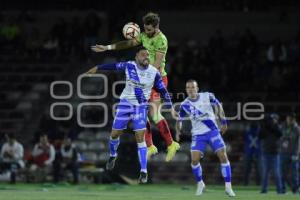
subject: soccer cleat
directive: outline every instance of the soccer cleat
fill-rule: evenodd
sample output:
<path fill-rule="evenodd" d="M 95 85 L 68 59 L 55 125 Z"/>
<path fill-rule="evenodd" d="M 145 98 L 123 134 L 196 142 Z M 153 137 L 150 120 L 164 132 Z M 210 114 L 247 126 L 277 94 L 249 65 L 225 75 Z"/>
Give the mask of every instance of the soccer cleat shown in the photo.
<path fill-rule="evenodd" d="M 113 157 L 111 156 L 106 164 L 106 170 L 113 170 L 113 169 L 115 165 L 116 157 Z"/>
<path fill-rule="evenodd" d="M 158 151 L 156 147 L 157 146 L 154 146 L 153 144 L 147 148 L 147 159 L 149 160 L 150 159 L 152 155 L 154 155 L 158 153 Z"/>
<path fill-rule="evenodd" d="M 177 151 L 177 149 L 178 151 L 180 147 L 179 143 L 178 143 L 174 141 L 172 141 L 171 145 L 168 146 L 167 151 L 166 161 L 168 162 L 172 160 L 174 157 Z"/>
<path fill-rule="evenodd" d="M 197 184 L 197 189 L 195 195 L 198 196 L 202 195 L 203 192 L 205 188 L 205 185 L 203 181 L 199 182 Z"/>
<path fill-rule="evenodd" d="M 145 172 L 140 172 L 139 181 L 140 184 L 146 184 L 148 180 L 148 174 Z"/>
<path fill-rule="evenodd" d="M 233 192 L 232 188 L 228 187 L 225 188 L 225 193 L 230 197 L 234 197 L 237 195 Z"/>

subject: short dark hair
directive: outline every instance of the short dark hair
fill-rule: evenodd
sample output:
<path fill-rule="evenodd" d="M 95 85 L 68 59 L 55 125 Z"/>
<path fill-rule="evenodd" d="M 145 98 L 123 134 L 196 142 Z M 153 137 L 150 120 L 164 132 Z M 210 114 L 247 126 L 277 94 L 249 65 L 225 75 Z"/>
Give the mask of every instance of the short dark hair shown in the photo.
<path fill-rule="evenodd" d="M 140 46 L 136 48 L 136 54 L 143 50 L 147 50 L 144 46 Z"/>
<path fill-rule="evenodd" d="M 153 27 L 157 27 L 155 26 L 159 25 L 160 21 L 160 18 L 158 14 L 156 13 L 150 12 L 146 14 L 143 18 L 143 23 L 146 25 L 152 25 Z"/>
<path fill-rule="evenodd" d="M 198 86 L 198 82 L 194 79 L 190 79 L 186 81 L 186 83 L 190 83 L 195 82 Z"/>

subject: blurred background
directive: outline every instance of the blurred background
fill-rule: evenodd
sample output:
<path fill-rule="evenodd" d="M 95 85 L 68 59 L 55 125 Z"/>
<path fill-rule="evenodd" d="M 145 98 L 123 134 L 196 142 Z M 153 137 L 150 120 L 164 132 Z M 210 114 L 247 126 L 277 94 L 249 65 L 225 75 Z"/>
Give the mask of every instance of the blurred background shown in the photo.
<path fill-rule="evenodd" d="M 90 46 L 97 44 L 109 44 L 123 39 L 122 28 L 126 23 L 132 21 L 138 23 L 142 29 L 142 16 L 150 11 L 157 12 L 161 18 L 160 29 L 168 37 L 167 70 L 169 81 L 169 91 L 174 94 L 184 93 L 185 81 L 191 78 L 198 80 L 200 90 L 213 92 L 222 101 L 226 115 L 230 117 L 235 117 L 247 102 L 259 102 L 263 104 L 266 117 L 269 113 L 278 114 L 278 126 L 283 127 L 279 137 L 269 138 L 273 133 L 264 126 L 267 120 L 246 120 L 244 116 L 230 121 L 228 133 L 224 136 L 233 173 L 233 184 L 260 184 L 262 162 L 261 158 L 262 150 L 269 148 L 263 145 L 270 141 L 277 144 L 269 154 L 287 156 L 289 163 L 281 162 L 284 176 L 294 192 L 299 185 L 299 164 L 300 142 L 297 122 L 300 111 L 300 92 L 299 88 L 300 62 L 300 2 L 296 0 L 218 0 L 152 1 L 85 0 L 45 0 L 41 2 L 33 0 L 22 2 L 15 0 L 2 0 L 0 11 L 0 131 L 3 144 L 15 135 L 17 140 L 24 148 L 24 168 L 18 171 L 17 181 L 37 181 L 28 171 L 35 171 L 33 163 L 42 168 L 34 158 L 33 147 L 44 133 L 56 151 L 56 157 L 46 174 L 46 180 L 39 181 L 62 181 L 53 178 L 53 171 L 62 171 L 57 164 L 63 158 L 57 155 L 62 147 L 69 145 L 69 141 L 64 140 L 65 136 L 71 138 L 76 150 L 72 159 L 77 165 L 70 168 L 74 177 L 77 173 L 81 182 L 128 182 L 128 178 L 135 178 L 138 171 L 138 161 L 136 157 L 136 145 L 132 133 L 123 136 L 116 168 L 112 173 L 104 172 L 103 167 L 108 157 L 108 142 L 112 119 L 112 105 L 119 100 L 113 97 L 111 86 L 113 82 L 124 79 L 122 74 L 107 72 L 109 87 L 108 96 L 99 100 L 78 97 L 77 77 L 96 64 L 130 60 L 134 58 L 134 50 L 113 51 L 96 54 L 90 51 Z M 190 141 L 190 125 L 186 122 L 181 140 L 181 149 L 171 163 L 164 163 L 166 146 L 154 127 L 154 143 L 159 147 L 160 153 L 149 162 L 152 183 L 194 183 L 190 167 L 189 145 Z M 108 123 L 104 128 L 89 128 L 78 125 L 78 105 L 85 102 L 103 102 L 109 106 Z M 212 152 L 208 152 L 202 161 L 204 178 L 207 183 L 223 183 L 217 158 Z M 103 123 L 104 109 L 98 106 L 83 106 L 79 115 L 80 120 L 86 124 Z M 104 90 L 103 81 L 96 78 L 83 78 L 80 87 L 82 94 L 91 95 L 101 94 Z M 53 99 L 50 94 L 50 86 L 53 81 L 68 81 L 74 84 L 72 88 L 63 83 L 54 85 L 53 90 L 56 96 L 71 95 L 62 99 Z M 52 107 L 56 117 L 66 118 L 68 120 L 53 120 L 50 116 L 50 108 L 53 102 L 63 103 Z M 291 127 L 296 129 L 293 138 L 285 134 Z M 167 113 L 166 116 L 174 134 L 174 122 Z M 174 96 L 173 102 L 179 102 L 184 99 L 184 95 Z M 123 84 L 116 86 L 116 93 L 122 92 Z M 284 151 L 285 141 L 292 150 Z M 290 179 L 298 175 L 298 183 Z M 299 141 L 291 147 L 291 141 Z M 6 171 L 2 169 L 3 178 Z M 68 117 L 72 109 L 73 115 Z"/>

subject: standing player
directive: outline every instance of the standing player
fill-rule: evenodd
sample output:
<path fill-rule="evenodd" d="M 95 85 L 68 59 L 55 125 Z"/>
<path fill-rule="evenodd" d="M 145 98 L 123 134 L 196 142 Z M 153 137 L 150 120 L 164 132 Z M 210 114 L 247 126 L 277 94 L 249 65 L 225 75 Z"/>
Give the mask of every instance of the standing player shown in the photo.
<path fill-rule="evenodd" d="M 230 196 L 235 196 L 231 186 L 231 167 L 227 156 L 224 142 L 220 133 L 224 134 L 227 129 L 227 124 L 222 106 L 212 93 L 204 92 L 198 93 L 199 89 L 196 80 L 189 80 L 186 84 L 186 90 L 188 97 L 181 103 L 179 115 L 179 119 L 176 124 L 177 136 L 179 137 L 183 119 L 187 116 L 191 120 L 192 126 L 191 161 L 192 159 L 191 165 L 193 173 L 197 182 L 197 186 L 196 195 L 201 195 L 205 187 L 205 185 L 202 179 L 202 169 L 200 163 L 200 158 L 204 156 L 204 152 L 206 148 L 207 144 L 209 144 L 219 158 L 221 165 L 221 172 L 225 182 L 225 193 Z M 219 131 L 218 124 L 221 126 Z"/>
<path fill-rule="evenodd" d="M 114 64 L 108 64 L 98 65 L 87 72 L 89 74 L 93 74 L 97 72 L 97 70 L 116 70 L 125 72 L 126 76 L 126 85 L 120 97 L 120 101 L 117 107 L 116 115 L 113 124 L 109 143 L 110 151 L 110 157 L 107 163 L 106 168 L 111 171 L 114 167 L 117 156 L 117 149 L 120 141 L 119 137 L 126 128 L 129 121 L 132 121 L 138 148 L 139 161 L 141 167 L 139 181 L 141 183 L 147 183 L 147 148 L 144 139 L 144 133 L 146 129 L 147 117 L 148 109 L 149 105 L 148 100 L 149 100 L 152 87 L 154 87 L 164 98 L 166 105 L 170 108 L 173 106 L 169 94 L 162 81 L 160 73 L 156 68 L 149 64 L 149 52 L 142 46 L 136 53 L 135 61 L 126 62 L 122 62 Z"/>
<path fill-rule="evenodd" d="M 92 46 L 92 50 L 96 52 L 101 52 L 109 50 L 118 50 L 125 49 L 140 45 L 142 44 L 150 53 L 150 62 L 154 67 L 158 69 L 162 77 L 162 80 L 166 88 L 168 84 L 167 74 L 165 70 L 165 57 L 167 52 L 168 44 L 167 39 L 164 34 L 160 31 L 159 26 L 160 19 L 158 14 L 150 12 L 143 17 L 144 31 L 137 38 L 123 41 L 108 45 L 107 46 L 101 45 Z M 157 126 L 161 135 L 163 138 L 167 146 L 167 154 L 166 161 L 170 161 L 175 156 L 176 152 L 180 147 L 178 143 L 173 140 L 168 124 L 164 117 L 162 115 L 160 110 L 161 106 L 161 102 L 160 95 L 154 90 L 152 90 L 151 95 L 150 101 L 152 105 L 149 110 L 150 115 L 153 121 Z M 157 153 L 157 148 L 153 145 L 152 138 L 151 129 L 149 121 L 147 121 L 146 141 L 148 148 L 148 158 L 152 155 Z"/>

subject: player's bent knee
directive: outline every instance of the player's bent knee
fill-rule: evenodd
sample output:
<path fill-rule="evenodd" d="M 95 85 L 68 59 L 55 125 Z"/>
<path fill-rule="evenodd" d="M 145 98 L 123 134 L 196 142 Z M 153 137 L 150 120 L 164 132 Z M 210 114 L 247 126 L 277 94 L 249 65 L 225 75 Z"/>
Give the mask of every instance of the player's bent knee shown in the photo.
<path fill-rule="evenodd" d="M 200 155 L 198 156 L 193 156 L 191 159 L 191 164 L 194 165 L 198 165 L 196 164 L 200 163 Z"/>
<path fill-rule="evenodd" d="M 192 166 L 195 166 L 199 164 L 200 163 L 199 160 L 192 160 L 191 163 Z"/>
<path fill-rule="evenodd" d="M 192 165 L 196 165 L 201 162 L 200 161 L 200 160 L 203 154 L 199 151 L 192 151 L 191 154 L 191 163 Z"/>
<path fill-rule="evenodd" d="M 111 137 L 114 139 L 118 138 L 123 132 L 123 130 L 112 130 L 111 133 Z"/>
<path fill-rule="evenodd" d="M 141 130 L 143 131 L 136 131 L 135 134 L 136 142 L 141 143 L 139 142 L 144 142 L 144 134 L 145 130 Z"/>

